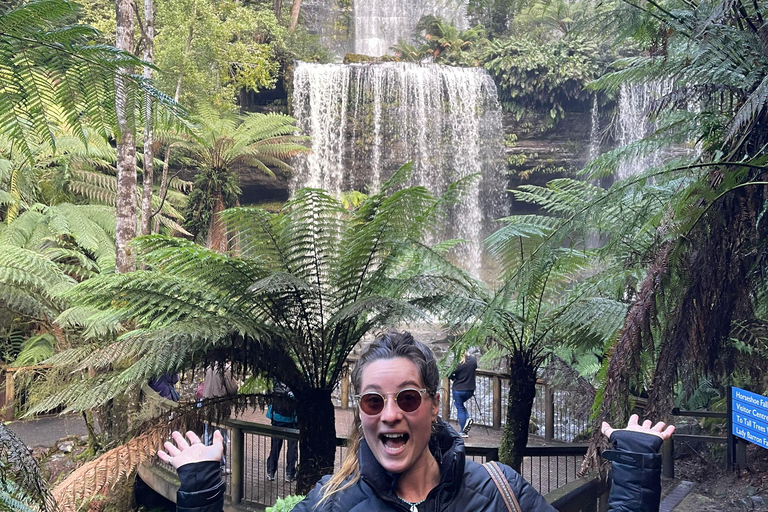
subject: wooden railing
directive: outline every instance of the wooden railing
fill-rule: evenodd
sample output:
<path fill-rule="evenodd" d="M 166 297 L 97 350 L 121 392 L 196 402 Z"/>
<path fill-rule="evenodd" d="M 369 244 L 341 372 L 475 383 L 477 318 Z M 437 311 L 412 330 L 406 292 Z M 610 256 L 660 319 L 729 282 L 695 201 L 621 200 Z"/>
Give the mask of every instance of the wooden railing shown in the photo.
<path fill-rule="evenodd" d="M 531 417 L 539 424 L 543 423 L 543 435 L 545 442 L 572 440 L 573 435 L 558 428 L 559 424 L 566 422 L 573 426 L 572 430 L 579 432 L 585 431 L 589 426 L 586 418 L 580 418 L 565 400 L 557 400 L 559 391 L 540 379 L 536 384 L 537 390 Z M 477 370 L 478 391 L 475 397 L 465 404 L 471 416 L 477 424 L 496 429 L 500 429 L 506 422 L 507 395 L 509 376 L 502 373 L 483 370 Z M 7 367 L 0 367 L 0 377 L 5 383 L 5 402 L 0 404 L 0 411 L 4 420 L 9 421 L 15 419 L 15 414 L 19 407 L 15 378 L 15 374 L 20 370 L 43 369 L 50 366 L 38 366 L 17 368 Z M 355 405 L 353 397 L 350 392 L 349 372 L 344 372 L 336 393 L 336 405 L 344 409 Z M 450 381 L 445 377 L 440 385 L 443 398 L 441 416 L 445 419 L 457 419 L 451 396 Z M 348 367 L 354 364 L 354 360 L 348 360 Z"/>
<path fill-rule="evenodd" d="M 590 429 L 587 414 L 576 414 L 570 404 L 559 396 L 564 392 L 554 388 L 544 381 L 539 379 L 536 384 L 537 390 L 533 405 L 532 418 L 540 424 L 543 418 L 543 435 L 545 442 L 558 441 L 570 442 L 576 434 Z M 507 393 L 509 385 L 509 374 L 484 370 L 476 370 L 477 390 L 474 398 L 469 400 L 465 405 L 476 424 L 499 429 L 506 423 Z M 349 371 L 343 373 L 335 394 L 337 406 L 344 410 L 356 405 L 351 390 Z M 457 418 L 451 395 L 451 380 L 443 377 L 441 385 L 441 417 L 446 420 Z M 566 432 L 562 427 L 558 428 L 563 422 L 572 425 L 572 432 Z M 347 367 L 351 368 L 354 364 L 354 360 L 348 360 Z"/>
<path fill-rule="evenodd" d="M 675 443 L 701 443 L 722 444 L 726 445 L 726 456 L 723 462 L 726 470 L 733 471 L 737 468 L 743 468 L 747 465 L 746 448 L 748 442 L 732 435 L 722 436 L 687 434 L 675 433 L 672 438 L 666 440 L 662 448 L 663 459 L 662 472 L 664 477 L 674 478 L 674 459 Z M 672 411 L 672 416 L 682 417 L 728 419 L 729 414 L 725 412 L 703 411 L 686 411 L 675 407 Z"/>
<path fill-rule="evenodd" d="M 34 366 L 20 367 L 0 366 L 0 379 L 2 379 L 2 385 L 0 385 L 0 389 L 4 388 L 3 398 L 0 402 L 0 417 L 6 421 L 11 421 L 15 419 L 16 411 L 21 404 L 17 404 L 16 397 L 17 392 L 15 382 L 17 372 L 24 370 L 37 370 L 50 368 L 50 365 L 36 365 Z"/>
<path fill-rule="evenodd" d="M 295 482 L 285 482 L 285 445 L 281 452 L 276 479 L 270 482 L 266 477 L 266 464 L 272 437 L 288 440 L 299 440 L 299 430 L 276 427 L 237 420 L 226 420 L 222 426 L 228 430 L 230 442 L 227 447 L 227 452 L 231 473 L 224 475 L 228 485 L 228 503 L 233 507 L 246 503 L 262 507 L 270 506 L 279 498 L 296 493 Z M 527 447 L 521 474 L 561 512 L 597 512 L 601 497 L 606 490 L 595 478 L 579 478 L 576 473 L 586 450 L 586 445 L 565 445 Z M 498 459 L 498 448 L 466 446 L 467 458 L 479 463 Z M 346 454 L 345 439 L 337 438 L 336 469 L 340 466 Z"/>

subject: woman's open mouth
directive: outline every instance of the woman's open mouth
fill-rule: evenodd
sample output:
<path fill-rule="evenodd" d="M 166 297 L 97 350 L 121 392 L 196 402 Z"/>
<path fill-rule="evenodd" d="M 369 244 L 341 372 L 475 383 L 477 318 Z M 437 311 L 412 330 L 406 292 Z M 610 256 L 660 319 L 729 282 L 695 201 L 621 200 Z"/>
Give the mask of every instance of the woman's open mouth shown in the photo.
<path fill-rule="evenodd" d="M 387 451 L 393 453 L 401 451 L 409 440 L 409 434 L 403 433 L 397 434 L 380 434 L 379 438 Z"/>

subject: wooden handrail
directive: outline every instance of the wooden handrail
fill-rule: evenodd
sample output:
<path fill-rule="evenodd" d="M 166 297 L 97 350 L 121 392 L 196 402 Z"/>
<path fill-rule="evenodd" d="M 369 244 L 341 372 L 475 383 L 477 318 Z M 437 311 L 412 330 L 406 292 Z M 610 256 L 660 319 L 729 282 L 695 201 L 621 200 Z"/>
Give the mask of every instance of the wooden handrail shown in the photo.
<path fill-rule="evenodd" d="M 672 415 L 677 416 L 687 417 L 708 418 L 714 418 L 725 419 L 729 416 L 726 412 L 704 411 L 697 411 L 681 410 L 678 408 L 672 408 Z"/>
<path fill-rule="evenodd" d="M 579 478 L 545 495 L 545 499 L 556 509 L 560 512 L 580 512 L 584 510 L 593 510 L 597 511 L 600 507 L 598 505 L 599 501 L 605 498 L 609 489 L 609 485 L 606 479 L 596 476 Z"/>

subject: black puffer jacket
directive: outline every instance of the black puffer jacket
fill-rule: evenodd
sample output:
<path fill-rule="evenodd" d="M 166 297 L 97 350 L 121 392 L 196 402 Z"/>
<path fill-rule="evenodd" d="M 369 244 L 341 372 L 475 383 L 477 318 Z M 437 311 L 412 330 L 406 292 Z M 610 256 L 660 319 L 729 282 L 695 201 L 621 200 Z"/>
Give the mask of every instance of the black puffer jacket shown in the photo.
<path fill-rule="evenodd" d="M 463 440 L 448 424 L 440 422 L 437 431 L 432 437 L 429 447 L 440 465 L 441 473 L 440 482 L 419 507 L 419 512 L 478 511 L 506 512 L 506 507 L 495 485 L 485 469 L 472 461 L 466 461 Z M 660 475 L 661 457 L 657 453 L 662 440 L 654 435 L 623 431 L 615 431 L 611 438 L 617 450 L 603 452 L 606 458 L 613 461 L 614 482 L 609 497 L 609 510 L 613 512 L 658 512 L 660 497 Z M 294 512 L 350 512 L 409 511 L 408 506 L 396 497 L 395 491 L 398 475 L 386 472 L 378 463 L 364 440 L 360 448 L 360 461 L 361 479 L 351 487 L 335 495 L 321 506 L 314 508 L 321 498 L 321 487 L 330 477 L 324 477 L 303 501 L 294 508 Z M 179 467 L 179 476 L 182 484 L 177 495 L 177 504 L 179 512 L 218 512 L 222 510 L 224 486 L 218 475 L 218 463 L 203 462 Z M 524 512 L 549 512 L 554 510 L 534 488 L 512 469 L 500 464 Z M 215 467 L 217 472 L 207 472 L 208 466 Z"/>
<path fill-rule="evenodd" d="M 440 467 L 440 483 L 429 494 L 425 502 L 418 507 L 420 511 L 436 512 L 491 511 L 505 511 L 506 507 L 502 497 L 486 470 L 480 465 L 472 461 L 466 461 L 463 440 L 453 429 L 441 421 L 430 442 L 430 448 Z M 399 499 L 395 493 L 399 475 L 389 473 L 380 466 L 364 440 L 359 449 L 360 480 L 353 486 L 339 493 L 319 507 L 314 508 L 321 496 L 321 487 L 329 477 L 323 478 L 309 495 L 295 508 L 294 512 L 360 512 L 409 511 L 409 506 Z M 508 466 L 501 465 L 523 512 L 549 512 L 554 510 L 534 488 Z"/>

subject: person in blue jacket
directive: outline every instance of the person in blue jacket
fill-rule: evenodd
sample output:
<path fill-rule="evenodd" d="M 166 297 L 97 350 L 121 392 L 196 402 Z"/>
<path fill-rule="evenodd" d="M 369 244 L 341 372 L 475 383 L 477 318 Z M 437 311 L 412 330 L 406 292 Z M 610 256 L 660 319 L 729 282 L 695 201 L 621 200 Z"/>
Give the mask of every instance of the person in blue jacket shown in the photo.
<path fill-rule="evenodd" d="M 484 467 L 466 458 L 462 437 L 438 417 L 440 377 L 434 356 L 428 347 L 414 340 L 409 333 L 388 333 L 378 337 L 361 356 L 352 374 L 352 381 L 358 393 L 358 412 L 346 459 L 337 474 L 324 477 L 302 502 L 295 507 L 294 512 L 366 512 L 389 511 L 417 512 L 508 511 L 501 493 Z M 625 429 L 615 430 L 604 422 L 602 432 L 609 437 L 616 450 L 603 452 L 606 458 L 613 461 L 613 483 L 609 496 L 609 510 L 616 512 L 657 512 L 659 507 L 661 458 L 658 451 L 664 439 L 672 435 L 675 427 L 660 422 L 653 425 L 648 419 L 641 424 L 634 414 Z M 223 505 L 224 485 L 217 471 L 221 450 L 221 438 L 217 435 L 212 446 L 203 446 L 194 432 L 188 432 L 186 440 L 179 432 L 173 432 L 174 443 L 165 442 L 166 451 L 158 451 L 160 458 L 177 468 L 181 484 L 177 496 L 177 510 L 195 512 L 221 512 Z M 522 512 L 550 512 L 554 510 L 532 486 L 508 466 L 500 465 Z"/>
<path fill-rule="evenodd" d="M 269 406 L 266 415 L 273 426 L 296 429 L 298 427 L 295 398 L 291 390 L 282 382 L 274 380 L 272 393 L 273 401 Z M 286 457 L 285 481 L 289 482 L 296 479 L 296 465 L 298 457 L 298 441 L 294 439 L 287 440 Z M 270 482 L 275 480 L 280 452 L 283 444 L 283 439 L 279 437 L 272 437 L 270 451 L 267 461 L 267 478 Z"/>

